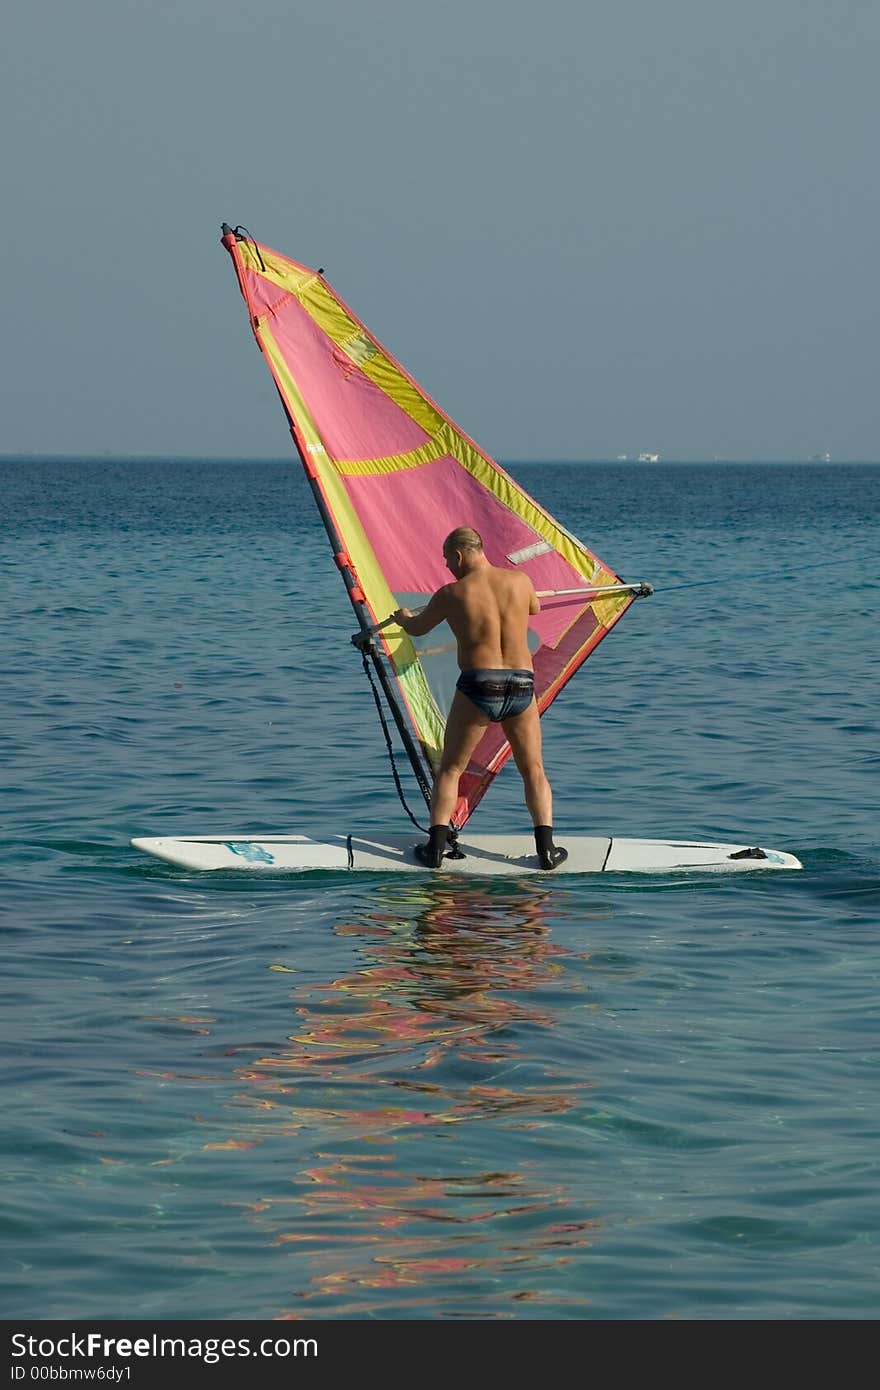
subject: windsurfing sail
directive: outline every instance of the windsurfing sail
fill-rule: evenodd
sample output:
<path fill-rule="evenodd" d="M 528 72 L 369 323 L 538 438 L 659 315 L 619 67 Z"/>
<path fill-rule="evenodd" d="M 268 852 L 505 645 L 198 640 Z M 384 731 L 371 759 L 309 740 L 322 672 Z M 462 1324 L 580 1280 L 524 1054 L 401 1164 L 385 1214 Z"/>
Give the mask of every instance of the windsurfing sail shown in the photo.
<path fill-rule="evenodd" d="M 543 597 L 530 631 L 538 709 L 543 715 L 577 669 L 647 585 L 627 585 L 533 499 L 447 416 L 368 330 L 317 271 L 308 268 L 253 240 L 246 231 L 223 224 L 222 242 L 231 255 L 256 340 L 270 368 L 364 640 L 426 802 L 439 761 L 456 669 L 453 638 L 445 626 L 417 640 L 385 621 L 399 606 L 417 607 L 449 579 L 441 551 L 445 537 L 459 525 L 477 529 L 491 564 L 523 569 Z M 452 825 L 462 828 L 512 752 L 500 725 L 489 724 L 462 779 Z"/>

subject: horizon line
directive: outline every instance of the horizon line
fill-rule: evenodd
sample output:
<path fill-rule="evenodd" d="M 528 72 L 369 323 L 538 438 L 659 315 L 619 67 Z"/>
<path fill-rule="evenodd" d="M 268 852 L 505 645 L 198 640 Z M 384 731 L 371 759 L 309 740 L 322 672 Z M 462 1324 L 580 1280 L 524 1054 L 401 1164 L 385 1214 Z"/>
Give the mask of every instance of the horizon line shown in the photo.
<path fill-rule="evenodd" d="M 655 460 L 605 455 L 541 458 L 525 456 L 515 458 L 499 456 L 495 461 L 503 466 L 525 464 L 543 465 L 547 464 L 586 465 L 603 464 L 637 465 L 650 469 L 665 465 L 688 464 L 722 465 L 731 464 L 779 464 L 802 465 L 879 464 L 880 458 L 866 457 L 838 458 L 819 455 L 806 457 L 726 456 L 660 456 Z M 0 461 L 105 461 L 110 462 L 143 461 L 210 462 L 283 463 L 287 464 L 297 461 L 296 453 L 273 455 L 229 453 L 161 453 L 153 451 L 107 451 L 93 452 L 76 450 L 68 452 L 32 451 L 0 452 Z"/>

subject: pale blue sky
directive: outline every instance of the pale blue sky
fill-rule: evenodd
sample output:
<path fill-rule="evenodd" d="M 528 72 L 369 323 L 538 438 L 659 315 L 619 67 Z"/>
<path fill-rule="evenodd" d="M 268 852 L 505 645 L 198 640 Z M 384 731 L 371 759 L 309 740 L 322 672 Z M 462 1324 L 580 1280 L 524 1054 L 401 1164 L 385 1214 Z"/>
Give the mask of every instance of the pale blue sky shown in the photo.
<path fill-rule="evenodd" d="M 542 3 L 258 0 L 34 0 L 6 12 L 0 72 L 5 268 L 0 363 L 3 394 L 0 451 L 276 456 L 290 451 L 286 422 L 255 348 L 218 226 L 225 219 L 307 264 L 325 267 L 328 280 L 442 406 L 494 456 L 507 459 L 571 459 L 657 451 L 665 458 L 803 458 L 828 449 L 835 459 L 878 459 L 878 48 L 880 9 L 875 0 L 546 0 Z"/>

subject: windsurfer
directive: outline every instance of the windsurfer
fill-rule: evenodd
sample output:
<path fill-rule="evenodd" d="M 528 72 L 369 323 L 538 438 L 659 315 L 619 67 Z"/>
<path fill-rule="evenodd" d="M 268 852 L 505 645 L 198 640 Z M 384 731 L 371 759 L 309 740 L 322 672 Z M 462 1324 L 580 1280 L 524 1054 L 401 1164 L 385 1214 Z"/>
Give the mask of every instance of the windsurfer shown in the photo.
<path fill-rule="evenodd" d="M 525 801 L 533 823 L 540 868 L 553 870 L 567 858 L 567 851 L 552 842 L 552 791 L 543 766 L 540 721 L 534 694 L 534 678 L 527 636 L 529 616 L 540 612 L 540 603 L 530 579 L 521 571 L 493 566 L 486 557 L 480 535 L 470 527 L 457 527 L 443 542 L 443 558 L 455 581 L 438 589 L 423 610 L 397 609 L 393 618 L 412 636 L 424 635 L 446 620 L 457 640 L 460 675 L 446 727 L 441 763 L 433 784 L 428 843 L 416 846 L 416 855 L 425 866 L 438 869 L 442 862 L 460 779 L 489 722 L 500 722 L 524 784 Z"/>

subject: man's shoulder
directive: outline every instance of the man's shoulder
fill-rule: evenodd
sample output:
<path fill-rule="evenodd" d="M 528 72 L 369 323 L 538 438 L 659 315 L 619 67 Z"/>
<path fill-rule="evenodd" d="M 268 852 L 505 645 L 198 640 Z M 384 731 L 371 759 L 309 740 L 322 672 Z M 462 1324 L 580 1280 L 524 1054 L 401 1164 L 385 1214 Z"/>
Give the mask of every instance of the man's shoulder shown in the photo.
<path fill-rule="evenodd" d="M 498 576 L 499 581 L 506 584 L 512 584 L 523 587 L 531 587 L 531 581 L 528 575 L 524 572 L 515 568 L 509 568 L 501 566 L 491 566 L 493 575 Z"/>

